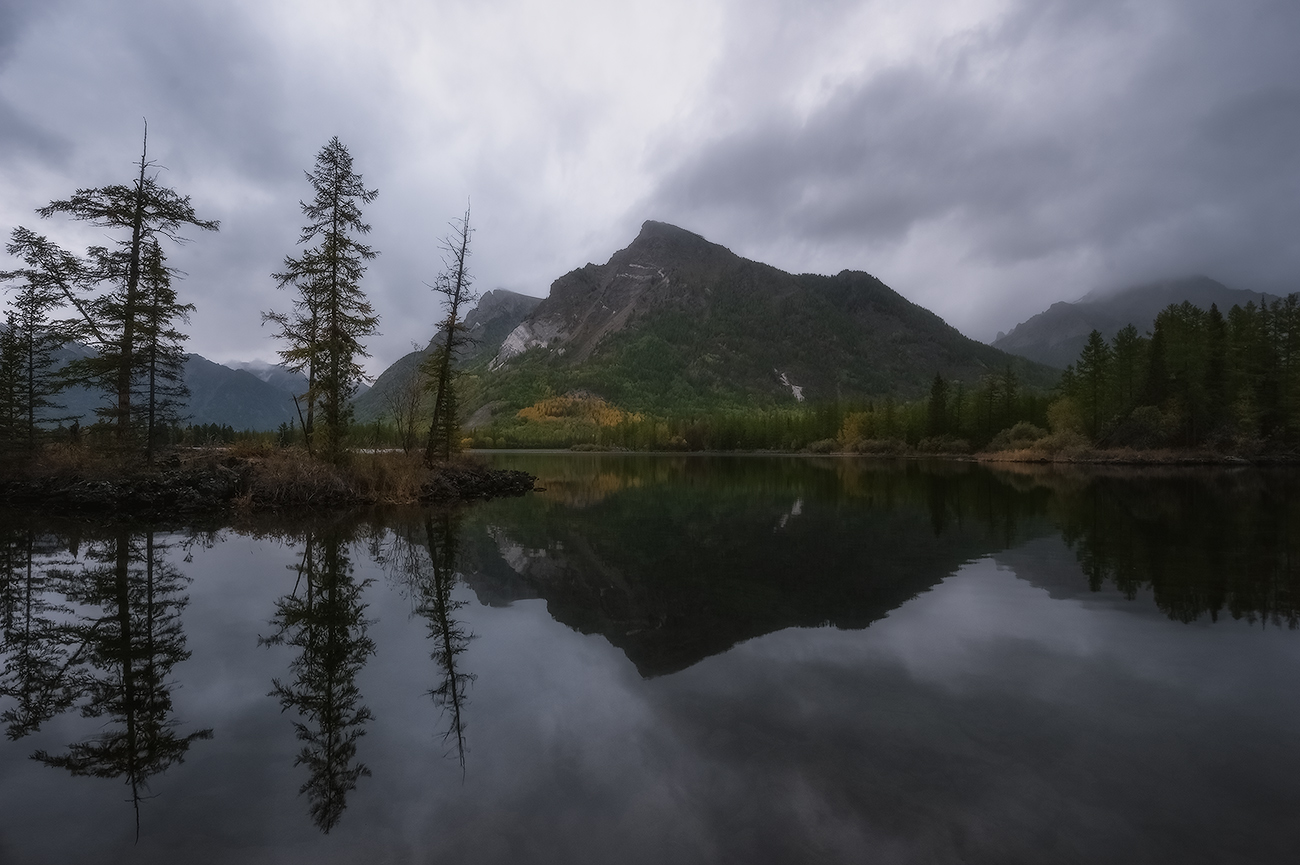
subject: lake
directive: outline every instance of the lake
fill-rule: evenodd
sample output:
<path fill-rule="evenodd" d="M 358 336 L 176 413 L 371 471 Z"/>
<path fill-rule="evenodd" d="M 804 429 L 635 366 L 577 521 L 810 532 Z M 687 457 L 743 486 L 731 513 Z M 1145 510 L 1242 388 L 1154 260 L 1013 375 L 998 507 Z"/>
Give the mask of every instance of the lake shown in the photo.
<path fill-rule="evenodd" d="M 353 514 L 233 516 L 228 522 L 146 524 L 8 513 L 0 518 L 4 672 L 0 697 L 0 863 L 160 863 L 1229 862 L 1294 862 L 1300 783 L 1300 476 L 1286 469 L 1083 469 L 794 457 L 493 454 L 493 464 L 535 472 L 544 492 L 452 510 L 399 509 Z"/>

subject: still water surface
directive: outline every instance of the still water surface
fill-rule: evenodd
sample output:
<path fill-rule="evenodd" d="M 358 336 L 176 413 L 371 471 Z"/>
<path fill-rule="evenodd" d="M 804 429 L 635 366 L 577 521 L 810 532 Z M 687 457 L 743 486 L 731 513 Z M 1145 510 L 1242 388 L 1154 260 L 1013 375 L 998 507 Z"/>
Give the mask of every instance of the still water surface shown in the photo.
<path fill-rule="evenodd" d="M 802 458 L 497 455 L 497 463 L 536 472 L 546 492 L 449 511 L 403 510 L 349 516 L 244 518 L 234 524 L 114 524 L 10 514 L 0 519 L 4 669 L 0 690 L 0 863 L 233 862 L 1284 862 L 1295 861 L 1295 817 L 1300 807 L 1300 483 L 1294 473 L 1214 470 L 1070 472 Z"/>

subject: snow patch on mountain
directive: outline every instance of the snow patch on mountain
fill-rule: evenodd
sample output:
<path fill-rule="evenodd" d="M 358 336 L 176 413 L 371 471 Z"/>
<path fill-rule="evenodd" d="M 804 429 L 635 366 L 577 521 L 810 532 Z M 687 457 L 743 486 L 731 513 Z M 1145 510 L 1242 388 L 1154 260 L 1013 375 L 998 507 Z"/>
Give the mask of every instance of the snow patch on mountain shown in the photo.
<path fill-rule="evenodd" d="M 803 392 L 803 387 L 795 384 L 790 380 L 787 373 L 778 370 L 774 370 L 783 386 L 789 387 L 796 401 L 801 402 L 806 401 Z"/>

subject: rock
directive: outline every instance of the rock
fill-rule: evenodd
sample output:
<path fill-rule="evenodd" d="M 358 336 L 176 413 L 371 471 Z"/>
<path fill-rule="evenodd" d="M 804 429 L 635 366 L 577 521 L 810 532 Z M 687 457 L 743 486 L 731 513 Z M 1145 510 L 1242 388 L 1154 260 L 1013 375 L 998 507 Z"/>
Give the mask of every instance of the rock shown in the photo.
<path fill-rule="evenodd" d="M 536 479 L 534 475 L 518 470 L 492 469 L 481 467 L 449 465 L 441 467 L 421 488 L 419 498 L 421 502 L 442 502 L 522 495 L 533 490 Z"/>

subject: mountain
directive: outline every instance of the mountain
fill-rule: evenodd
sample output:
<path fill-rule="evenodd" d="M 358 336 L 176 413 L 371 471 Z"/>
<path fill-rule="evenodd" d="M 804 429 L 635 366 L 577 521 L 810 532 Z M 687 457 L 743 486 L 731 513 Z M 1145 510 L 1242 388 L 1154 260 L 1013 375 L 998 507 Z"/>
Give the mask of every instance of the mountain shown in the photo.
<path fill-rule="evenodd" d="M 1131 322 L 1141 332 L 1149 331 L 1157 314 L 1171 304 L 1187 301 L 1206 310 L 1215 303 L 1224 314 L 1234 305 L 1259 304 L 1274 298 L 1257 292 L 1232 289 L 1204 275 L 1145 284 L 1110 293 L 1093 292 L 1074 303 L 1061 302 L 1017 325 L 1008 333 L 999 335 L 992 345 L 1006 352 L 1059 368 L 1075 363 L 1091 331 L 1095 329 L 1108 339 Z"/>
<path fill-rule="evenodd" d="M 278 381 L 297 387 L 291 372 L 281 367 L 253 362 L 267 374 L 268 381 L 243 369 L 235 369 L 214 362 L 195 354 L 187 354 L 183 373 L 184 381 L 190 391 L 189 403 L 181 411 L 185 423 L 229 425 L 235 429 L 274 430 L 283 422 L 294 422 L 296 418 L 291 391 L 277 386 Z M 70 387 L 52 398 L 62 408 L 49 410 L 45 416 L 65 418 L 65 424 L 77 419 L 83 426 L 97 421 L 95 410 L 109 402 L 110 397 L 100 390 L 84 387 Z M 61 367 L 73 359 L 89 356 L 94 350 L 77 343 L 68 343 L 56 353 L 55 362 Z M 304 380 L 299 391 L 306 389 Z"/>
<path fill-rule="evenodd" d="M 471 341 L 460 362 L 465 366 L 479 365 L 496 356 L 504 340 L 540 303 L 542 299 L 503 289 L 494 289 L 483 294 L 475 307 L 465 317 L 466 334 Z M 406 354 L 381 373 L 369 391 L 358 396 L 353 402 L 356 420 L 365 423 L 386 412 L 388 395 L 401 386 L 444 339 L 441 331 L 423 348 Z"/>
<path fill-rule="evenodd" d="M 480 373 L 475 402 L 519 406 L 549 394 L 584 390 L 630 411 L 696 410 L 728 405 L 776 405 L 841 398 L 917 398 L 926 392 L 936 373 L 971 384 L 1011 364 L 1027 385 L 1051 386 L 1058 373 L 965 337 L 934 314 L 912 303 L 866 272 L 844 271 L 834 276 L 794 275 L 742 257 L 693 233 L 665 223 L 647 221 L 634 241 L 602 265 L 588 264 L 555 280 L 546 299 L 508 335 L 499 352 Z"/>
<path fill-rule="evenodd" d="M 188 423 L 197 424 L 215 423 L 230 426 L 237 430 L 275 430 L 282 422 L 295 423 L 297 418 L 291 392 L 266 381 L 246 370 L 230 368 L 191 353 L 186 359 L 184 379 L 191 392 L 190 401 L 182 413 L 189 415 Z"/>

